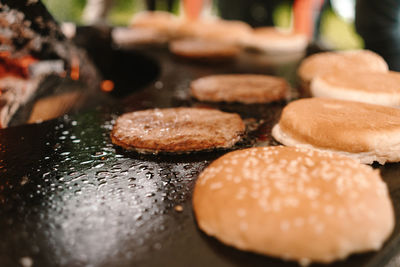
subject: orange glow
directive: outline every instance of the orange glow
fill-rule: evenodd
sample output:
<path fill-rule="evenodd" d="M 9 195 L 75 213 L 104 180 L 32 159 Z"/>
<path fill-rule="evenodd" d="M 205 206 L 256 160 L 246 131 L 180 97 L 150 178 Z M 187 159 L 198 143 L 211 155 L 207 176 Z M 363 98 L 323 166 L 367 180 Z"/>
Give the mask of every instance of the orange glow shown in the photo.
<path fill-rule="evenodd" d="M 30 55 L 16 58 L 12 58 L 10 52 L 8 51 L 1 51 L 0 54 L 0 77 L 11 76 L 26 78 L 29 76 L 29 65 L 30 65 L 38 60 L 31 56 Z"/>
<path fill-rule="evenodd" d="M 185 15 L 190 20 L 197 20 L 199 17 L 204 7 L 208 2 L 207 0 L 185 0 L 183 3 Z"/>
<path fill-rule="evenodd" d="M 114 82 L 110 80 L 103 80 L 101 83 L 101 90 L 105 92 L 111 92 L 114 88 Z"/>
<path fill-rule="evenodd" d="M 70 76 L 72 80 L 79 80 L 80 72 L 80 62 L 78 57 L 77 56 L 73 56 L 71 60 L 71 71 Z"/>
<path fill-rule="evenodd" d="M 297 33 L 306 35 L 311 40 L 314 30 L 314 16 L 316 12 L 320 12 L 321 7 L 324 1 L 321 0 L 295 0 L 293 8 L 294 12 L 294 31 Z"/>
<path fill-rule="evenodd" d="M 37 61 L 37 59 L 36 59 L 31 56 L 26 56 L 19 59 L 20 66 L 24 68 L 28 68 L 31 64 Z"/>
<path fill-rule="evenodd" d="M 7 56 L 7 58 L 11 56 L 11 53 L 8 51 L 0 51 L 0 58 L 6 58 Z"/>

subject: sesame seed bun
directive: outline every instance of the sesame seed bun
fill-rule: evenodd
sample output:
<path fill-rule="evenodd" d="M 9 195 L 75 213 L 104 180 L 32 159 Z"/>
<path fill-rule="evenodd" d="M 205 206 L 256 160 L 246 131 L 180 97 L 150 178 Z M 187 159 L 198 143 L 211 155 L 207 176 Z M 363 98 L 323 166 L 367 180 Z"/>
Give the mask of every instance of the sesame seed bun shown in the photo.
<path fill-rule="evenodd" d="M 255 252 L 288 260 L 293 260 L 305 265 L 314 262 L 328 263 L 348 257 L 350 254 L 379 249 L 394 229 L 394 215 L 387 189 L 378 172 L 369 166 L 360 164 L 355 160 L 333 153 L 321 152 L 305 149 L 285 147 L 257 147 L 228 153 L 216 160 L 200 174 L 195 186 L 193 198 L 193 208 L 200 229 L 226 244 L 243 250 Z"/>
<path fill-rule="evenodd" d="M 190 86 L 191 88 L 191 94 L 200 101 L 223 102 L 239 102 L 247 104 L 256 103 L 265 103 L 282 100 L 288 96 L 290 88 L 289 84 L 282 78 L 265 75 L 243 74 L 229 74 L 225 75 L 213 75 L 204 77 L 193 81 Z"/>
<path fill-rule="evenodd" d="M 297 72 L 299 77 L 302 88 L 305 94 L 309 93 L 311 80 L 316 77 L 328 72 L 361 72 L 365 71 L 382 72 L 388 72 L 388 65 L 380 55 L 368 50 L 354 50 L 352 51 L 328 52 L 318 53 L 305 58 L 300 65 Z"/>
<path fill-rule="evenodd" d="M 292 102 L 283 109 L 279 123 L 272 129 L 272 134 L 275 139 L 284 145 L 291 146 L 305 147 L 326 150 L 336 151 L 358 159 L 364 163 L 371 163 L 376 161 L 382 164 L 386 162 L 396 162 L 400 161 L 400 109 L 352 101 L 348 101 L 322 98 L 310 98 L 308 99 L 303 99 Z"/>
<path fill-rule="evenodd" d="M 391 71 L 382 73 L 378 72 L 344 72 L 331 72 L 323 74 L 314 78 L 311 83 L 311 92 L 312 96 L 349 100 L 388 106 L 400 106 L 400 73 Z"/>
<path fill-rule="evenodd" d="M 242 40 L 242 44 L 247 47 L 258 50 L 262 51 L 262 52 L 275 54 L 276 53 L 284 53 L 297 52 L 304 51 L 308 45 L 308 41 L 306 36 L 281 29 L 273 27 L 261 27 L 259 28 L 255 28 L 248 37 Z"/>
<path fill-rule="evenodd" d="M 228 148 L 234 145 L 241 137 L 245 130 L 245 126 L 239 115 L 222 112 L 218 110 L 195 108 L 169 108 L 165 109 L 153 109 L 133 112 L 124 114 L 117 119 L 115 124 L 111 133 L 111 139 L 113 143 L 126 149 L 145 153 L 170 152 L 185 152 L 207 150 L 217 148 Z"/>
<path fill-rule="evenodd" d="M 207 40 L 193 39 L 182 39 L 180 40 L 176 40 L 171 42 L 169 48 L 172 53 L 180 57 L 194 60 L 207 61 L 220 61 L 229 60 L 235 58 L 239 54 L 241 50 L 235 45 L 224 43 Z"/>

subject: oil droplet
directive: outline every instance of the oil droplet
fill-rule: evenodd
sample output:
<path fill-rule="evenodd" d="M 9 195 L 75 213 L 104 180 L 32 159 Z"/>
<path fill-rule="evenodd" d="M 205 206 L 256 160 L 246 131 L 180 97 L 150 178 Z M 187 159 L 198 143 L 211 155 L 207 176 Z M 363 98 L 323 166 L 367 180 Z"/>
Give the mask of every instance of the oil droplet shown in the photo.
<path fill-rule="evenodd" d="M 33 262 L 32 258 L 28 257 L 23 257 L 21 258 L 20 259 L 20 264 L 24 267 L 29 267 L 33 266 Z"/>
<path fill-rule="evenodd" d="M 94 166 L 94 168 L 100 168 L 104 166 L 104 163 L 100 163 L 100 164 Z"/>
<path fill-rule="evenodd" d="M 150 172 L 147 172 L 145 175 L 147 179 L 152 179 L 154 176 L 154 174 Z"/>
<path fill-rule="evenodd" d="M 21 183 L 20 181 L 21 186 L 25 185 L 29 180 L 27 176 L 26 175 L 21 178 Z"/>
<path fill-rule="evenodd" d="M 84 161 L 79 164 L 84 165 L 94 162 L 92 161 L 94 160 L 87 160 L 89 161 Z"/>
<path fill-rule="evenodd" d="M 83 194 L 82 193 L 82 192 L 79 188 L 79 190 L 77 190 L 73 193 L 77 195 Z"/>
<path fill-rule="evenodd" d="M 183 211 L 183 207 L 181 205 L 177 205 L 173 208 L 176 210 L 174 211 L 181 212 Z"/>

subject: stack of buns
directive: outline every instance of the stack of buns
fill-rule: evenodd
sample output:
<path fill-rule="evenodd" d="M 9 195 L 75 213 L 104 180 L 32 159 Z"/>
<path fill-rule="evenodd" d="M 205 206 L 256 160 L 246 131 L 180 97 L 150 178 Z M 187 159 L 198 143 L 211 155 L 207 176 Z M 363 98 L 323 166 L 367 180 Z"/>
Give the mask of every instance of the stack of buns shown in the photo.
<path fill-rule="evenodd" d="M 196 20 L 189 20 L 183 17 L 179 17 L 167 12 L 157 11 L 146 11 L 135 14 L 132 20 L 130 29 L 126 29 L 116 28 L 113 33 L 114 42 L 123 46 L 129 45 L 129 41 L 133 44 L 143 44 L 147 42 L 150 44 L 158 43 L 163 43 L 179 39 L 198 39 L 209 42 L 216 42 L 233 45 L 243 48 L 248 48 L 269 54 L 277 54 L 292 53 L 300 51 L 304 51 L 308 43 L 307 38 L 303 35 L 293 33 L 288 31 L 273 27 L 262 27 L 253 29 L 251 26 L 244 22 L 238 21 L 225 20 L 213 17 L 201 17 Z"/>
<path fill-rule="evenodd" d="M 297 72 L 302 92 L 305 96 L 328 96 L 326 95 L 334 96 L 339 94 L 329 93 L 330 89 L 335 86 L 330 86 L 328 81 L 330 76 L 336 79 L 336 75 L 341 75 L 346 72 L 356 78 L 359 73 L 388 73 L 388 65 L 382 57 L 372 51 L 366 50 L 350 50 L 352 51 L 330 52 L 318 53 L 310 56 L 304 59 L 299 67 Z M 344 90 L 343 89 L 341 94 L 343 100 Z M 379 90 L 377 90 L 377 94 L 379 94 Z M 358 91 L 356 89 L 352 91 Z M 335 88 L 337 90 L 341 89 Z"/>
<path fill-rule="evenodd" d="M 364 163 L 370 164 L 376 161 L 382 164 L 386 162 L 400 162 L 400 110 L 395 107 L 400 105 L 400 74 L 388 70 L 388 66 L 382 57 L 370 51 L 364 50 L 336 52 L 328 52 L 316 54 L 304 59 L 299 68 L 298 73 L 303 89 L 309 90 L 310 95 L 317 98 L 297 100 L 285 107 L 278 124 L 273 127 L 272 136 L 281 143 L 290 146 L 311 148 L 338 152 L 357 159 Z"/>
<path fill-rule="evenodd" d="M 273 127 L 272 134 L 275 139 L 284 145 L 317 149 L 319 150 L 334 151 L 358 159 L 364 163 L 372 163 L 376 161 L 382 164 L 386 162 L 396 162 L 400 161 L 400 109 L 389 107 L 352 101 L 321 98 L 308 98 L 299 100 L 292 102 L 284 108 L 278 124 Z"/>

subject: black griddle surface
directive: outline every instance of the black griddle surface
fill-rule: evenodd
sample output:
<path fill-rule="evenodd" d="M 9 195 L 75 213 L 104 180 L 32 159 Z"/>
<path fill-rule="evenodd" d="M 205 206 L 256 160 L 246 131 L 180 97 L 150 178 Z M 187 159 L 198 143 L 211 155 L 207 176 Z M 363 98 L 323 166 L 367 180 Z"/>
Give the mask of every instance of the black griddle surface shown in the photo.
<path fill-rule="evenodd" d="M 273 124 L 278 118 L 284 103 L 266 105 L 214 104 L 200 103 L 191 99 L 186 90 L 191 80 L 211 73 L 267 73 L 287 77 L 292 83 L 298 61 L 281 64 L 272 63 L 262 60 L 255 63 L 252 55 L 241 58 L 235 63 L 214 65 L 196 64 L 174 58 L 163 49 L 148 50 L 140 51 L 160 61 L 162 72 L 161 77 L 145 89 L 120 100 L 112 107 L 103 107 L 39 124 L 19 126 L 0 130 L 0 266 L 21 266 L 21 262 L 32 260 L 34 266 L 280 266 L 299 266 L 293 263 L 240 251 L 224 245 L 198 230 L 191 210 L 191 194 L 198 175 L 208 164 L 227 151 L 197 153 L 182 155 L 142 155 L 120 149 L 111 143 L 109 135 L 115 117 L 124 112 L 154 107 L 187 106 L 214 106 L 226 111 L 236 111 L 250 121 L 255 120 L 260 127 L 249 132 L 249 138 L 256 140 L 251 144 L 244 142 L 238 146 L 274 144 L 269 134 Z M 394 234 L 381 251 L 352 256 L 345 261 L 335 263 L 328 266 L 382 266 L 398 252 L 400 229 L 397 222 Z M 388 164 L 380 167 L 384 180 L 388 183 L 397 218 L 400 213 L 400 164 Z M 176 205 L 182 205 L 183 211 L 176 211 Z"/>

